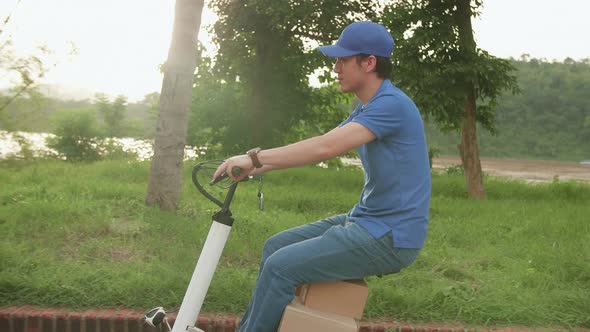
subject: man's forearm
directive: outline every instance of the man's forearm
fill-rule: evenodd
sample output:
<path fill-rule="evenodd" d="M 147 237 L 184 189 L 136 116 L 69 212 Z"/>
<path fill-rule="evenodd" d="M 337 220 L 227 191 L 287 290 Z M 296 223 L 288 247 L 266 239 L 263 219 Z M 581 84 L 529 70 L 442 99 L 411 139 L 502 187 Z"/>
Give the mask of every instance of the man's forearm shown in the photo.
<path fill-rule="evenodd" d="M 269 164 L 265 165 L 264 165 L 260 168 L 255 168 L 248 174 L 251 175 L 256 175 L 268 172 L 273 170 L 280 169 L 278 166 L 272 165 L 267 165 Z"/>
<path fill-rule="evenodd" d="M 258 154 L 258 158 L 263 167 L 257 169 L 253 169 L 250 174 L 258 174 L 273 170 L 301 166 L 316 163 L 334 158 L 352 149 L 368 143 L 376 139 L 375 135 L 371 130 L 356 122 L 349 122 L 343 126 L 335 128 L 323 135 L 314 137 L 288 145 L 280 147 L 265 150 L 261 150 Z M 246 155 L 240 157 L 249 159 Z M 247 161 L 248 166 L 252 165 Z"/>
<path fill-rule="evenodd" d="M 258 159 L 262 165 L 271 165 L 272 169 L 280 169 L 301 166 L 320 162 L 331 158 L 330 149 L 326 146 L 322 136 L 316 136 L 311 138 L 288 145 L 275 148 L 262 150 L 258 154 Z"/>
<path fill-rule="evenodd" d="M 284 146 L 265 150 L 261 150 L 258 154 L 258 159 L 262 165 L 272 165 L 273 169 L 278 169 L 294 167 L 317 163 L 339 156 L 354 148 L 370 142 L 376 139 L 375 135 L 372 131 L 361 124 L 354 122 L 350 122 L 343 126 L 335 128 L 323 135 L 314 137 Z"/>

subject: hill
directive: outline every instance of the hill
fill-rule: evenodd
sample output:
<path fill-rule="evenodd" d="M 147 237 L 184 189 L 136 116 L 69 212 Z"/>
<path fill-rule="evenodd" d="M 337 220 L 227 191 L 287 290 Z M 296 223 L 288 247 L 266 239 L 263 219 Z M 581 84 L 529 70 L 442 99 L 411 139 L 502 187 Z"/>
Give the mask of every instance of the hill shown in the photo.
<path fill-rule="evenodd" d="M 547 62 L 536 59 L 525 61 L 512 59 L 512 64 L 516 67 L 521 93 L 517 95 L 504 95 L 498 100 L 496 123 L 497 135 L 493 135 L 480 129 L 478 134 L 481 156 L 540 159 L 573 160 L 590 159 L 590 86 L 590 60 L 577 62 L 567 58 L 564 62 Z M 446 134 L 439 132 L 434 124 L 427 122 L 426 129 L 429 146 L 438 148 L 440 153 L 446 155 L 458 155 L 456 146 L 459 141 L 458 133 Z"/>

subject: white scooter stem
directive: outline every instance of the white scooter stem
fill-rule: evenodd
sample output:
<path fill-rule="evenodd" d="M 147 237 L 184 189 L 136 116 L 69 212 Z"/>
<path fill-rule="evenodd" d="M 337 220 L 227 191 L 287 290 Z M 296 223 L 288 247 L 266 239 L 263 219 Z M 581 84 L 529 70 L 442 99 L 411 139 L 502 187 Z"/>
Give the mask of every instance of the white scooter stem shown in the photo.
<path fill-rule="evenodd" d="M 193 330 L 192 327 L 196 326 L 198 317 L 213 276 L 232 227 L 216 221 L 213 221 L 190 282 L 171 332 L 184 332 Z"/>

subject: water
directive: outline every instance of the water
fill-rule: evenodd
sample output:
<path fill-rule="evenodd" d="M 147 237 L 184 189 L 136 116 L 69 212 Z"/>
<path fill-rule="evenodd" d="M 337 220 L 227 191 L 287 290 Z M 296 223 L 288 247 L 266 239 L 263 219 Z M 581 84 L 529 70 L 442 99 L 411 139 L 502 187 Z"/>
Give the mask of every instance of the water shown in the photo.
<path fill-rule="evenodd" d="M 49 137 L 55 137 L 55 135 L 48 133 L 12 132 L 4 131 L 0 130 L 0 159 L 15 158 L 22 158 L 20 139 L 26 141 L 29 145 L 34 157 L 40 157 L 49 156 L 58 157 L 58 152 L 46 146 L 46 139 Z M 134 153 L 139 161 L 149 160 L 153 155 L 153 140 L 143 140 L 131 138 L 112 138 L 113 142 L 121 147 L 126 152 Z M 200 155 L 205 154 L 207 147 L 199 147 L 185 146 L 184 157 L 185 160 L 194 159 Z"/>

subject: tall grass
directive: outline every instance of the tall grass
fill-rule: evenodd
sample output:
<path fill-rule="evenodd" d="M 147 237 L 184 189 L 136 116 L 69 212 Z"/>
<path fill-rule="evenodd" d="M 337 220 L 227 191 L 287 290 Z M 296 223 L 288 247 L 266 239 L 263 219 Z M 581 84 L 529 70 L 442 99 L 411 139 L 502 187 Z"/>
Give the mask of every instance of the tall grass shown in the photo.
<path fill-rule="evenodd" d="M 177 213 L 167 213 L 143 205 L 149 168 L 148 162 L 105 161 L 88 164 L 73 164 L 56 161 L 0 162 L 0 305 L 25 304 L 79 308 L 91 306 L 145 308 L 161 305 L 172 309 L 180 304 L 210 225 L 211 215 L 218 208 L 200 195 L 190 182 L 190 167 L 187 163 L 181 204 Z M 477 202 L 466 197 L 463 177 L 459 175 L 434 175 L 428 239 L 416 262 L 398 274 L 368 279 L 370 291 L 365 318 L 394 317 L 399 320 L 422 321 L 455 321 L 481 325 L 514 323 L 535 326 L 590 326 L 590 186 L 569 182 L 560 182 L 534 185 L 494 178 L 486 178 L 487 200 Z M 245 310 L 255 282 L 261 252 L 265 239 L 280 231 L 348 210 L 358 200 L 364 177 L 360 169 L 348 168 L 337 170 L 314 166 L 270 172 L 264 176 L 265 211 L 257 210 L 257 183 L 246 182 L 238 186 L 232 209 L 236 221 L 205 302 L 204 310 L 240 314 Z"/>

